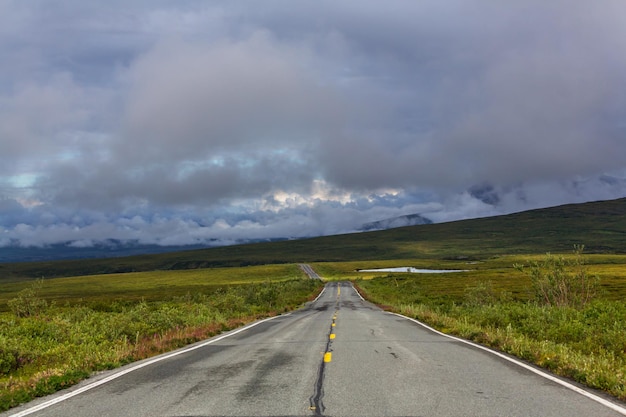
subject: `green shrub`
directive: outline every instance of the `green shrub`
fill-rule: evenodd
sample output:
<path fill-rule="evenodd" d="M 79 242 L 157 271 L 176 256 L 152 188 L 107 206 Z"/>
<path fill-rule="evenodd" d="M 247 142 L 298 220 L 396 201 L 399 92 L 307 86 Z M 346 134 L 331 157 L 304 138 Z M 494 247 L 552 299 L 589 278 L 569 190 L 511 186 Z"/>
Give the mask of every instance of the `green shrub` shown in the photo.
<path fill-rule="evenodd" d="M 596 276 L 589 276 L 585 259 L 581 256 L 585 246 L 577 245 L 574 250 L 574 257 L 554 256 L 548 253 L 542 262 L 531 262 L 529 266 L 521 265 L 514 265 L 519 270 L 527 274 L 531 279 L 536 301 L 542 304 L 559 307 L 568 306 L 578 308 L 585 306 L 596 296 L 600 279 Z"/>
<path fill-rule="evenodd" d="M 493 287 L 493 282 L 489 280 L 487 281 L 480 281 L 473 285 L 468 286 L 465 288 L 464 299 L 466 304 L 473 306 L 483 306 L 495 304 L 495 303 L 508 301 L 512 299 L 511 293 L 506 291 L 496 291 Z"/>
<path fill-rule="evenodd" d="M 47 308 L 47 302 L 45 299 L 41 299 L 38 295 L 38 291 L 43 285 L 43 278 L 34 282 L 30 287 L 26 288 L 18 293 L 17 297 L 12 299 L 7 302 L 10 310 L 18 317 L 27 317 L 40 314 Z"/>
<path fill-rule="evenodd" d="M 18 368 L 18 364 L 17 359 L 15 353 L 4 349 L 0 348 L 0 375 L 5 375 L 10 373 Z"/>

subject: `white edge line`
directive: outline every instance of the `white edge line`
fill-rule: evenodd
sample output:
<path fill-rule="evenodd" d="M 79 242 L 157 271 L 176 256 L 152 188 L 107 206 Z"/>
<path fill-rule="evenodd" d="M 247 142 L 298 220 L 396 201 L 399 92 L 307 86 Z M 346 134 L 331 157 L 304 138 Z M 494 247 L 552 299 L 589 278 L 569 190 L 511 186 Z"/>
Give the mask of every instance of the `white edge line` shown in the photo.
<path fill-rule="evenodd" d="M 439 331 L 415 319 L 397 313 L 389 313 L 406 319 L 416 323 L 421 326 L 437 334 L 474 347 L 490 353 L 528 370 L 536 374 L 578 393 L 611 409 L 623 415 L 626 415 L 626 408 L 625 408 L 583 389 L 554 376 L 540 370 L 534 367 L 496 351 L 486 347 L 467 340 L 446 334 Z"/>
<path fill-rule="evenodd" d="M 322 296 L 322 294 L 325 292 L 326 288 L 327 287 L 324 287 L 317 297 L 311 302 L 314 303 Z"/>
<path fill-rule="evenodd" d="M 362 301 L 366 301 L 359 292 L 354 286 L 355 285 L 351 284 L 352 286 L 352 288 Z"/>
<path fill-rule="evenodd" d="M 208 340 L 199 344 L 156 357 L 152 359 L 115 373 L 107 377 L 82 387 L 73 391 L 17 413 L 8 417 L 20 417 L 28 415 L 44 409 L 73 397 L 111 381 L 116 379 L 129 373 L 153 364 L 212 344 L 231 336 L 235 335 L 265 322 L 281 317 L 287 317 L 290 313 L 271 317 L 255 322 L 244 327 L 214 338 Z"/>

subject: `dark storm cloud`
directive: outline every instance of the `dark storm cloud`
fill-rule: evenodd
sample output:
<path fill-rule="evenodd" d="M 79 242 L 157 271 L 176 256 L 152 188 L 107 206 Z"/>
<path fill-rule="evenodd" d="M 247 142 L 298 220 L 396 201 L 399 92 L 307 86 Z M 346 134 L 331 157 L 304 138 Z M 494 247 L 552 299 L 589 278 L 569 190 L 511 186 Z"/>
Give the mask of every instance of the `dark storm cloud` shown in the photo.
<path fill-rule="evenodd" d="M 309 140 L 315 140 L 319 130 L 336 123 L 335 115 L 339 110 L 336 96 L 306 72 L 306 52 L 274 44 L 272 39 L 264 33 L 256 33 L 242 42 L 221 42 L 217 44 L 199 44 L 176 41 L 160 44 L 136 61 L 130 69 L 129 79 L 131 84 L 126 115 L 126 131 L 119 144 L 124 153 L 130 151 L 133 158 L 141 160 L 146 154 L 149 160 L 161 158 L 192 159 L 207 158 L 206 153 L 228 150 L 246 151 L 249 147 L 257 149 L 278 149 L 282 146 L 299 148 Z"/>
<path fill-rule="evenodd" d="M 306 190 L 310 183 L 311 177 L 302 168 L 302 163 L 291 159 L 250 153 L 243 158 L 237 157 L 221 157 L 219 163 L 195 164 L 184 164 L 176 163 L 130 168 L 107 164 L 99 165 L 95 171 L 89 171 L 86 166 L 63 167 L 52 172 L 49 177 L 35 185 L 42 190 L 53 190 L 49 198 L 53 202 L 62 206 L 71 206 L 76 201 L 81 201 L 83 207 L 94 209 L 105 209 L 122 210 L 125 205 L 151 202 L 160 205 L 182 206 L 200 204 L 212 206 L 231 198 L 248 198 L 252 195 L 262 195 L 270 192 L 277 188 L 296 188 Z"/>
<path fill-rule="evenodd" d="M 280 40 L 310 44 L 335 72 L 338 89 L 355 103 L 368 102 L 356 126 L 353 119 L 346 120 L 343 131 L 325 137 L 320 148 L 320 161 L 328 178 L 347 187 L 407 186 L 416 183 L 457 188 L 490 181 L 506 184 L 567 178 L 573 175 L 595 175 L 599 172 L 621 168 L 626 152 L 622 139 L 625 132 L 623 112 L 626 62 L 622 54 L 615 54 L 624 47 L 623 3 L 609 0 L 600 8 L 585 2 L 533 2 L 497 4 L 477 1 L 463 2 L 387 2 L 384 7 L 375 2 L 341 3 L 316 2 L 315 9 L 281 9 L 275 1 L 276 10 L 253 13 L 260 23 L 271 27 Z M 599 140 L 607 146 L 598 147 Z"/>
<path fill-rule="evenodd" d="M 503 184 L 566 178 L 575 175 L 592 175 L 605 170 L 620 169 L 625 156 L 623 107 L 626 78 L 623 71 L 626 61 L 614 53 L 624 46 L 624 30 L 615 9 L 624 7 L 613 1 L 604 13 L 582 3 L 525 3 L 523 7 L 508 4 L 493 7 L 481 2 L 467 2 L 457 10 L 444 6 L 435 9 L 435 15 L 442 19 L 443 29 L 425 30 L 417 24 L 413 30 L 400 19 L 399 30 L 389 30 L 398 37 L 385 51 L 390 65 L 376 64 L 372 66 L 377 75 L 390 77 L 391 91 L 403 91 L 386 104 L 399 110 L 389 117 L 406 130 L 399 130 L 386 119 L 387 129 L 370 134 L 356 134 L 339 143 L 330 141 L 328 155 L 357 150 L 346 166 L 340 156 L 329 158 L 330 175 L 335 181 L 352 186 L 365 180 L 365 186 L 383 181 L 388 185 L 403 186 L 420 181 L 431 186 L 466 187 L 478 182 L 493 181 Z M 378 175 L 372 174 L 367 160 L 380 161 Z M 439 53 L 424 53 L 435 45 Z M 355 42 L 365 50 L 368 42 Z M 380 32 L 384 40 L 393 36 Z M 411 76 L 410 69 L 416 70 L 417 78 Z M 377 57 L 381 48 L 372 48 Z"/>
<path fill-rule="evenodd" d="M 259 196 L 277 189 L 306 191 L 315 175 L 315 167 L 308 152 L 319 139 L 319 134 L 335 126 L 340 101 L 312 78 L 306 76 L 302 54 L 292 48 L 276 48 L 263 32 L 238 43 L 223 42 L 216 45 L 165 41 L 137 58 L 123 76 L 129 87 L 122 127 L 118 135 L 111 138 L 101 158 L 96 160 L 85 152 L 72 163 L 62 162 L 36 185 L 43 190 L 52 190 L 52 200 L 63 205 L 77 201 L 90 206 L 107 206 L 135 199 L 177 205 L 218 202 L 228 198 L 247 198 Z"/>
<path fill-rule="evenodd" d="M 65 236 L 85 244 L 108 237 L 159 242 L 196 242 L 217 237 L 232 241 L 242 237 L 300 236 L 349 230 L 365 222 L 421 211 L 437 221 L 506 212 L 545 205 L 624 196 L 626 150 L 626 54 L 626 5 L 620 0 L 495 2 L 485 1 L 328 1 L 304 2 L 266 1 L 254 7 L 243 2 L 165 1 L 85 2 L 69 1 L 0 2 L 0 99 L 0 241 L 52 242 Z"/>

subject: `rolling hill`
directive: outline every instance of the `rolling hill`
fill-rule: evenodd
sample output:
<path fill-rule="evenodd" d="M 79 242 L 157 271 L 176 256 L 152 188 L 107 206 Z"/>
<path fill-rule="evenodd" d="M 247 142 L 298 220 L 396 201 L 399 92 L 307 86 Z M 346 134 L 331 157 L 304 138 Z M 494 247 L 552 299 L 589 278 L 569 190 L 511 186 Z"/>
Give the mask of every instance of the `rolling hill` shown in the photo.
<path fill-rule="evenodd" d="M 446 259 L 480 259 L 502 254 L 570 252 L 575 244 L 584 244 L 588 253 L 626 253 L 626 198 L 615 200 L 566 205 L 499 216 L 443 223 L 403 227 L 386 230 L 295 240 L 261 243 L 120 258 L 0 264 L 0 282 L 28 278 L 69 276 L 137 271 L 186 269 L 280 263 L 362 260 L 439 258 Z"/>

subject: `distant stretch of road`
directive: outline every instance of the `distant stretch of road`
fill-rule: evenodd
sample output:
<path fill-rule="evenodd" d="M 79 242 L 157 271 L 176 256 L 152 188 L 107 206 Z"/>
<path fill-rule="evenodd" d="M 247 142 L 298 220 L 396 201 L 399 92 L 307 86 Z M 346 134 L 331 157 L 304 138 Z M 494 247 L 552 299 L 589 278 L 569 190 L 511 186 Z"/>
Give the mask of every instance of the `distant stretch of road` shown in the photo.
<path fill-rule="evenodd" d="M 100 375 L 72 389 L 77 395 L 66 392 L 31 403 L 1 415 L 61 417 L 72 416 L 317 416 L 559 416 L 609 417 L 626 414 L 622 406 L 597 397 L 589 398 L 492 353 L 434 332 L 411 320 L 383 311 L 362 299 L 349 282 L 328 283 L 318 299 L 298 311 L 254 324 L 176 352 Z"/>
<path fill-rule="evenodd" d="M 316 279 L 321 280 L 322 278 L 314 271 L 310 265 L 306 264 L 299 264 L 299 267 L 307 274 L 310 279 Z"/>

